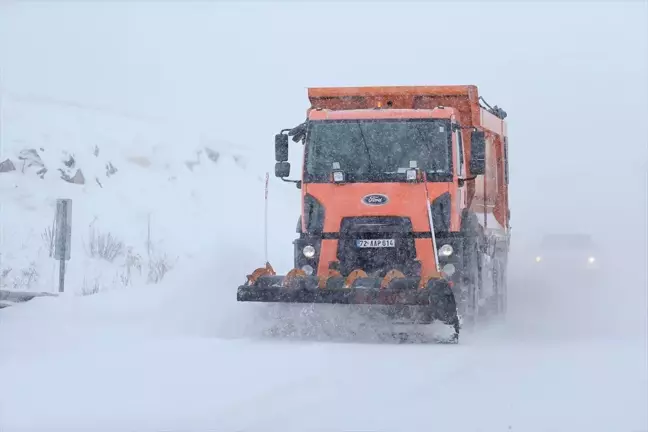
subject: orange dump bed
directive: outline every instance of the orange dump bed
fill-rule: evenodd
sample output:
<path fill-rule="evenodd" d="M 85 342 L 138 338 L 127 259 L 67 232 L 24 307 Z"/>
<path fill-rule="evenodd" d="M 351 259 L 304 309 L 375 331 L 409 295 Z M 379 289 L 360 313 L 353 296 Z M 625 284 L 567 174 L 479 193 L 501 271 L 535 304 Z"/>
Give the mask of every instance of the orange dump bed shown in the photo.
<path fill-rule="evenodd" d="M 378 107 L 400 109 L 432 109 L 438 106 L 451 107 L 456 109 L 459 113 L 459 122 L 464 126 L 481 126 L 481 110 L 477 87 L 473 85 L 458 85 L 456 86 L 397 86 L 375 87 L 346 87 L 308 88 L 308 96 L 311 103 L 311 109 L 348 110 L 377 108 Z"/>

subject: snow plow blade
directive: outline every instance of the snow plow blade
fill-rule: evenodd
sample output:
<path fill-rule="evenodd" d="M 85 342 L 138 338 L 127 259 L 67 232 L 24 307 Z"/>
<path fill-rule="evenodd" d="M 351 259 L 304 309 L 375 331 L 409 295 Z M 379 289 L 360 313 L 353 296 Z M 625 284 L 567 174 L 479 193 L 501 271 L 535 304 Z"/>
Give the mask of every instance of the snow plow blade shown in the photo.
<path fill-rule="evenodd" d="M 387 287 L 381 288 L 382 278 L 357 278 L 350 287 L 344 287 L 344 279 L 340 277 L 333 277 L 328 279 L 324 285 L 317 276 L 298 277 L 286 285 L 284 276 L 261 276 L 253 284 L 238 286 L 237 300 L 243 302 L 319 303 L 338 304 L 412 305 L 424 306 L 428 305 L 441 306 L 439 303 L 450 301 L 454 304 L 454 297 L 448 281 L 441 279 L 434 279 L 429 281 L 425 287 L 418 288 L 420 280 L 416 278 L 400 278 L 391 281 Z"/>
<path fill-rule="evenodd" d="M 460 329 L 460 322 L 451 283 L 445 279 L 428 277 L 422 279 L 409 277 L 396 270 L 390 271 L 383 278 L 367 276 L 363 270 L 354 270 L 345 278 L 337 271 L 329 272 L 329 276 L 309 276 L 299 269 L 294 269 L 283 276 L 277 275 L 268 263 L 265 268 L 256 269 L 248 278 L 247 282 L 237 289 L 237 301 L 244 302 L 327 304 L 366 305 L 387 306 L 384 312 L 398 324 L 403 318 L 408 324 L 430 324 L 437 320 L 451 328 L 451 334 L 436 340 L 449 343 L 457 343 Z"/>

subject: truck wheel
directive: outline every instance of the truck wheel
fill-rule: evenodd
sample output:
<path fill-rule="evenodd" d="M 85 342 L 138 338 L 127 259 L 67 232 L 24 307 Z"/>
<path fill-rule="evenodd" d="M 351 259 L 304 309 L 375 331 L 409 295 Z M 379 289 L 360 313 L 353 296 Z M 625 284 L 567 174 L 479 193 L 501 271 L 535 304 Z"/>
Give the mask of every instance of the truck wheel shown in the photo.
<path fill-rule="evenodd" d="M 499 309 L 498 311 L 500 315 L 505 316 L 507 312 L 508 289 L 507 278 L 507 267 L 505 263 L 501 263 L 499 270 L 499 274 L 500 278 L 499 279 L 501 296 L 499 298 L 500 302 L 499 303 Z"/>
<path fill-rule="evenodd" d="M 506 283 L 506 269 L 505 264 L 500 261 L 502 260 L 495 260 L 493 267 L 493 282 L 495 285 L 495 306 L 494 311 L 496 315 L 504 315 L 506 311 L 507 288 Z"/>
<path fill-rule="evenodd" d="M 499 315 L 501 310 L 502 289 L 501 278 L 501 262 L 497 259 L 492 260 L 492 275 L 493 293 L 493 297 L 490 303 L 493 315 Z"/>
<path fill-rule="evenodd" d="M 464 261 L 465 265 L 462 274 L 462 285 L 460 288 L 460 312 L 467 324 L 472 325 L 476 322 L 479 314 L 479 307 L 478 298 L 481 287 L 482 276 L 481 273 L 481 256 L 477 241 L 467 241 L 464 250 Z"/>

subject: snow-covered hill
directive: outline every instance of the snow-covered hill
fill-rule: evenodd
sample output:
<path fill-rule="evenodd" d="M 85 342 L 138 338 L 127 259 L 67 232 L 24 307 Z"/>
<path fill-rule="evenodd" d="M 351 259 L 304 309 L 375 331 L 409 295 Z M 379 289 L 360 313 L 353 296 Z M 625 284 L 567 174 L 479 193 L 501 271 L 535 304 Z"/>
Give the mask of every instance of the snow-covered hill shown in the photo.
<path fill-rule="evenodd" d="M 4 288 L 56 291 L 58 264 L 49 256 L 56 198 L 70 198 L 73 202 L 72 256 L 66 275 L 67 293 L 87 293 L 160 281 L 167 272 L 194 272 L 192 261 L 199 256 L 226 250 L 243 254 L 242 260 L 251 267 L 263 264 L 263 224 L 264 176 L 273 161 L 261 161 L 249 149 L 201 135 L 198 130 L 187 133 L 161 123 L 90 111 L 81 107 L 44 104 L 37 101 L 8 98 L 3 103 L 2 159 L 11 161 L 16 170 L 0 173 L 2 240 L 0 248 L 0 283 Z M 283 229 L 293 233 L 298 209 L 298 192 L 272 177 L 270 186 L 271 252 L 290 250 L 290 240 L 281 241 Z M 232 265 L 230 259 L 214 259 L 210 274 L 215 275 Z M 290 265 L 290 259 L 273 253 L 275 267 Z M 289 220 L 283 217 L 287 201 L 293 206 L 295 217 Z"/>

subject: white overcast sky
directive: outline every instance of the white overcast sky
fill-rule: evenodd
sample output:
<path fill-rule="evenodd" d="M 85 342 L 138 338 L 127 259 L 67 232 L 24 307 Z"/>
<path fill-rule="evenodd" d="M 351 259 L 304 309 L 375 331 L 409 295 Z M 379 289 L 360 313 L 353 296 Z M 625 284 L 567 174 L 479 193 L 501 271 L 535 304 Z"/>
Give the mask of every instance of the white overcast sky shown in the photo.
<path fill-rule="evenodd" d="M 378 85 L 476 84 L 487 101 L 507 109 L 510 134 L 512 226 L 528 232 L 575 229 L 630 233 L 641 226 L 645 215 L 646 173 L 648 167 L 648 8 L 645 2 L 502 2 L 440 2 L 316 3 L 307 1 L 282 3 L 222 2 L 28 1 L 20 3 L 4 0 L 0 8 L 1 81 L 4 94 L 30 94 L 165 118 L 171 123 L 260 149 L 272 167 L 273 133 L 302 121 L 307 107 L 306 86 Z"/>

